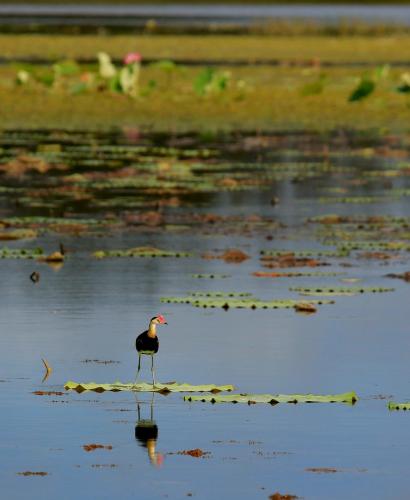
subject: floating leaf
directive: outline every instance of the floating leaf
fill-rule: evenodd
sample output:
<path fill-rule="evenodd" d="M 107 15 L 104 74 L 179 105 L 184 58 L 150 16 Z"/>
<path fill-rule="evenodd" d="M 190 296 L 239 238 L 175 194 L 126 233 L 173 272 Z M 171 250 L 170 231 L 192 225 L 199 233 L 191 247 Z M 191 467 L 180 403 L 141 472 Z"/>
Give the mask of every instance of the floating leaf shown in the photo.
<path fill-rule="evenodd" d="M 37 258 L 43 255 L 43 251 L 41 248 L 29 249 L 10 249 L 6 247 L 2 247 L 4 248 L 0 248 L 0 259 L 32 259 Z"/>
<path fill-rule="evenodd" d="M 245 292 L 192 292 L 190 295 L 193 297 L 213 297 L 217 298 L 222 297 L 251 297 L 253 293 Z"/>
<path fill-rule="evenodd" d="M 319 296 L 326 295 L 324 296 L 343 295 L 351 295 L 367 293 L 381 293 L 394 291 L 394 288 L 372 287 L 317 287 L 313 288 L 305 287 L 292 287 L 288 290 L 297 292 L 302 295 Z"/>
<path fill-rule="evenodd" d="M 198 385 L 192 385 L 185 383 L 172 382 L 166 383 L 156 383 L 155 386 L 149 383 L 142 382 L 134 385 L 132 382 L 124 383 L 117 381 L 111 384 L 109 383 L 99 384 L 94 382 L 84 383 L 80 383 L 72 381 L 67 381 L 64 387 L 67 390 L 74 390 L 78 392 L 89 391 L 102 392 L 107 391 L 111 391 L 115 392 L 124 391 L 153 392 L 210 392 L 217 393 L 223 391 L 231 391 L 234 389 L 234 385 L 216 385 L 212 384 Z"/>
<path fill-rule="evenodd" d="M 224 403 L 245 403 L 249 404 L 264 403 L 272 404 L 285 403 L 333 403 L 337 402 L 354 404 L 358 399 L 358 397 L 354 391 L 346 393 L 333 395 L 319 395 L 307 394 L 303 395 L 297 394 L 286 395 L 282 394 L 273 395 L 269 394 L 243 394 L 223 395 L 189 396 L 184 396 L 184 401 L 197 402 Z"/>
<path fill-rule="evenodd" d="M 222 308 L 226 310 L 231 308 L 242 309 L 272 309 L 293 308 L 301 301 L 293 300 L 281 300 L 263 301 L 255 298 L 243 299 L 237 299 L 228 297 L 219 299 L 215 298 L 198 298 L 191 296 L 185 297 L 163 297 L 159 300 L 164 303 L 190 304 L 196 307 L 211 308 Z M 333 304 L 335 301 L 327 300 L 313 300 L 309 303 L 318 305 L 329 304 Z"/>
<path fill-rule="evenodd" d="M 232 275 L 224 274 L 214 274 L 210 273 L 212 274 L 191 274 L 192 279 L 193 278 L 200 279 L 224 279 L 232 277 L 230 276 Z"/>
<path fill-rule="evenodd" d="M 144 258 L 149 257 L 189 257 L 193 255 L 189 252 L 179 251 L 166 251 L 151 247 L 137 247 L 126 250 L 110 250 L 104 251 L 102 250 L 94 252 L 93 255 L 95 258 L 100 259 L 114 257 L 140 257 Z"/>
<path fill-rule="evenodd" d="M 298 277 L 332 277 L 337 276 L 345 274 L 341 272 L 253 272 L 252 276 L 265 278 Z"/>
<path fill-rule="evenodd" d="M 388 404 L 388 409 L 391 410 L 410 410 L 410 402 L 400 403 L 398 403 L 391 401 Z"/>
<path fill-rule="evenodd" d="M 319 249 L 314 250 L 293 251 L 289 250 L 261 250 L 260 253 L 262 256 L 273 257 L 278 257 L 283 256 L 290 255 L 296 258 L 305 258 L 315 256 L 320 257 L 324 256 L 329 257 L 340 257 L 347 256 L 348 252 L 343 250 L 343 249 L 335 251 Z"/>

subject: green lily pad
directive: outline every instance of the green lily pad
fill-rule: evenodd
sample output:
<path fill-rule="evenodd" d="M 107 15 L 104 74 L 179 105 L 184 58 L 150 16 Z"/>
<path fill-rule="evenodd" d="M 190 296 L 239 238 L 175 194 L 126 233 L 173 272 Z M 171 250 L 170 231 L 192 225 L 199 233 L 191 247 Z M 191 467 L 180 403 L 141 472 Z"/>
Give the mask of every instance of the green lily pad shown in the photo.
<path fill-rule="evenodd" d="M 319 395 L 307 394 L 303 395 L 297 394 L 286 395 L 282 394 L 273 395 L 271 394 L 238 394 L 228 395 L 184 396 L 184 401 L 197 402 L 224 403 L 245 403 L 249 404 L 264 403 L 272 404 L 285 403 L 334 403 L 334 402 L 354 404 L 358 399 L 358 397 L 354 391 L 346 393 L 333 395 Z"/>
<path fill-rule="evenodd" d="M 291 291 L 297 292 L 302 295 L 319 296 L 352 295 L 366 293 L 379 293 L 390 292 L 395 290 L 394 288 L 372 287 L 319 287 L 312 288 L 296 287 L 292 287 L 288 289 Z"/>
<path fill-rule="evenodd" d="M 237 309 L 272 309 L 293 308 L 301 301 L 295 300 L 280 300 L 264 301 L 254 298 L 244 299 L 227 298 L 198 298 L 191 296 L 185 297 L 163 297 L 159 300 L 164 303 L 169 303 L 190 304 L 196 307 L 211 308 L 219 308 L 228 309 L 232 308 Z M 334 301 L 330 300 L 312 300 L 308 303 L 317 305 L 330 304 L 334 304 Z"/>
<path fill-rule="evenodd" d="M 223 391 L 230 391 L 234 390 L 234 385 L 216 385 L 212 384 L 198 385 L 193 385 L 185 383 L 172 382 L 164 383 L 156 383 L 154 387 L 151 383 L 141 382 L 137 384 L 133 384 L 132 382 L 124 383 L 117 381 L 113 383 L 105 383 L 101 384 L 93 382 L 85 383 L 80 383 L 68 380 L 64 386 L 66 390 L 74 390 L 78 392 L 90 391 L 101 392 L 110 391 L 114 392 L 127 391 L 150 392 L 161 392 L 165 393 L 170 392 L 208 392 L 217 393 Z"/>
<path fill-rule="evenodd" d="M 192 292 L 190 295 L 193 297 L 213 297 L 217 298 L 222 297 L 251 297 L 253 293 L 245 292 Z"/>
<path fill-rule="evenodd" d="M 344 257 L 349 255 L 348 249 L 341 249 L 336 251 L 317 249 L 315 250 L 292 251 L 290 250 L 261 250 L 260 253 L 262 256 L 266 256 L 279 257 L 284 255 L 291 254 L 297 258 L 306 258 L 315 256 L 318 257 Z"/>
<path fill-rule="evenodd" d="M 410 402 L 402 403 L 398 403 L 391 401 L 388 404 L 388 409 L 392 411 L 395 410 L 410 410 Z"/>
<path fill-rule="evenodd" d="M 117 257 L 117 258 L 126 257 L 139 257 L 143 258 L 152 257 L 177 257 L 175 258 L 184 257 L 190 257 L 192 254 L 188 252 L 180 251 L 169 251 L 148 247 L 138 247 L 125 250 L 110 250 L 104 251 L 100 250 L 93 253 L 93 256 L 98 259 Z"/>
<path fill-rule="evenodd" d="M 202 274 L 198 273 L 200 274 L 191 274 L 192 279 L 193 278 L 200 279 L 223 279 L 231 277 L 231 275 L 225 274 Z"/>
<path fill-rule="evenodd" d="M 17 249 L 12 249 L 5 247 L 0 248 L 0 259 L 34 259 L 43 255 L 43 251 L 41 248 L 29 249 L 23 249 L 25 248 Z"/>

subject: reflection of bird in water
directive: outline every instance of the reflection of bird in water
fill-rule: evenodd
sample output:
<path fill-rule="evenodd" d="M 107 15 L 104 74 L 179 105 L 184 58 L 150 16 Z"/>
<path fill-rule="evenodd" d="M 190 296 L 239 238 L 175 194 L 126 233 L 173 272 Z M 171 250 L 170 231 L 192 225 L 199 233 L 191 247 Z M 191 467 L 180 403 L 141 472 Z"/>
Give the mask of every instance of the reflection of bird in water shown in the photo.
<path fill-rule="evenodd" d="M 141 419 L 140 410 L 140 403 L 137 401 L 138 420 L 135 426 L 135 437 L 139 442 L 141 446 L 147 449 L 149 459 L 151 464 L 158 467 L 162 465 L 164 458 L 163 454 L 156 452 L 156 446 L 158 435 L 158 427 L 153 417 L 153 397 L 150 406 L 150 419 Z"/>
<path fill-rule="evenodd" d="M 136 348 L 139 356 L 138 367 L 134 385 L 136 384 L 138 379 L 141 367 L 141 355 L 147 355 L 151 356 L 151 361 L 152 383 L 155 387 L 154 355 L 158 352 L 159 346 L 159 341 L 156 333 L 156 329 L 157 325 L 167 324 L 166 320 L 162 315 L 158 315 L 150 319 L 149 328 L 138 336 L 136 340 Z"/>

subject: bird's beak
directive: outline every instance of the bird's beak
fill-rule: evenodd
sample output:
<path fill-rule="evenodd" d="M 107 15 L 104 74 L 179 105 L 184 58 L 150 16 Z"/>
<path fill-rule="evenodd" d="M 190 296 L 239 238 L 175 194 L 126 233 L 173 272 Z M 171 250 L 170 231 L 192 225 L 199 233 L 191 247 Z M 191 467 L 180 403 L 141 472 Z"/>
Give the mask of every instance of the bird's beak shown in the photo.
<path fill-rule="evenodd" d="M 168 325 L 168 324 L 165 320 L 163 323 L 164 325 Z"/>

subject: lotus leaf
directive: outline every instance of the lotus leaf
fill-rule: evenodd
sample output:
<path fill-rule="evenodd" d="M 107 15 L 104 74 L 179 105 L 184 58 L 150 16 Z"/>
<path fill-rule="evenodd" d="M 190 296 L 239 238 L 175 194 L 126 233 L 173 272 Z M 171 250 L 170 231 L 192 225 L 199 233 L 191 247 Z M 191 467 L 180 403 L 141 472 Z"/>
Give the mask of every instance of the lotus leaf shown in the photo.
<path fill-rule="evenodd" d="M 391 401 L 388 404 L 388 409 L 391 410 L 410 410 L 410 402 L 400 403 L 398 403 Z"/>
<path fill-rule="evenodd" d="M 137 247 L 126 250 L 117 250 L 97 251 L 93 253 L 93 257 L 100 259 L 114 257 L 140 257 L 144 258 L 149 257 L 190 257 L 192 254 L 188 252 L 180 251 L 167 251 L 154 248 L 150 247 Z"/>
<path fill-rule="evenodd" d="M 289 254 L 297 258 L 303 258 L 315 256 L 319 257 L 323 256 L 328 257 L 343 257 L 348 255 L 349 253 L 348 251 L 343 249 L 334 251 L 318 249 L 316 250 L 293 251 L 291 250 L 261 250 L 260 254 L 263 256 L 274 257 L 278 257 Z"/>
<path fill-rule="evenodd" d="M 43 255 L 43 251 L 41 248 L 29 249 L 10 249 L 6 247 L 2 247 L 4 248 L 0 248 L 0 258 L 5 259 L 33 259 L 39 257 Z"/>
<path fill-rule="evenodd" d="M 333 403 L 337 402 L 354 404 L 358 399 L 358 397 L 354 391 L 351 392 L 333 395 L 320 395 L 306 394 L 304 395 L 296 394 L 287 395 L 281 394 L 274 395 L 270 394 L 244 394 L 195 396 L 184 396 L 184 401 L 219 403 L 245 403 L 249 404 L 264 403 L 272 404 L 285 403 Z"/>
<path fill-rule="evenodd" d="M 192 279 L 193 278 L 202 279 L 223 279 L 231 277 L 230 275 L 226 274 L 191 274 Z"/>
<path fill-rule="evenodd" d="M 251 309 L 268 309 L 293 308 L 301 301 L 293 300 L 280 300 L 264 301 L 254 298 L 245 299 L 225 298 L 197 298 L 190 296 L 185 297 L 162 297 L 160 302 L 167 303 L 171 303 L 190 304 L 196 307 L 211 308 L 221 308 L 226 309 L 233 308 L 240 309 L 244 308 Z M 334 304 L 334 301 L 330 300 L 313 300 L 309 303 L 318 305 L 329 304 Z"/>
<path fill-rule="evenodd" d="M 217 393 L 223 391 L 230 391 L 234 390 L 234 385 L 216 385 L 212 384 L 198 385 L 192 385 L 185 383 L 172 382 L 166 383 L 156 383 L 154 388 L 152 384 L 143 382 L 134 385 L 132 382 L 124 383 L 117 381 L 113 383 L 107 383 L 99 384 L 94 382 L 84 383 L 80 383 L 68 380 L 64 386 L 66 390 L 74 390 L 78 392 L 91 391 L 99 392 L 110 391 L 114 392 L 125 391 L 152 392 L 161 392 L 165 393 L 170 392 L 208 392 Z"/>
<path fill-rule="evenodd" d="M 394 288 L 372 287 L 318 287 L 312 288 L 296 287 L 292 287 L 288 290 L 297 292 L 303 295 L 319 296 L 326 295 L 350 295 L 366 293 L 381 293 L 394 291 Z"/>

